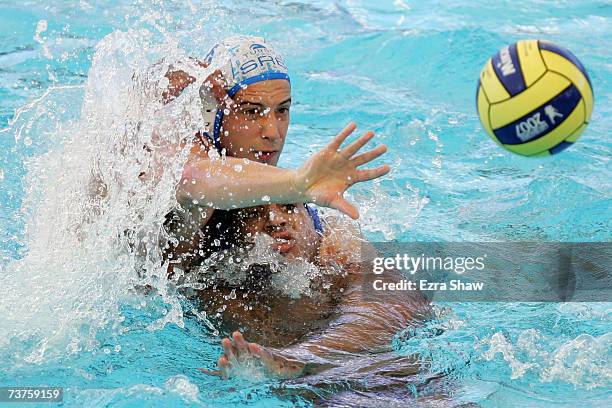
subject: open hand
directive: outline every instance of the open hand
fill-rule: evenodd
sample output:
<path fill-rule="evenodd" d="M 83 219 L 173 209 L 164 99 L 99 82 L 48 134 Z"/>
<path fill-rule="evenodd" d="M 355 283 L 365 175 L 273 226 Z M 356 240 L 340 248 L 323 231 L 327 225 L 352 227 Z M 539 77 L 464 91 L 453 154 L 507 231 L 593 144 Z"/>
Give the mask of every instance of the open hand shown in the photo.
<path fill-rule="evenodd" d="M 198 369 L 208 375 L 215 375 L 225 379 L 229 378 L 234 372 L 240 369 L 240 366 L 248 360 L 255 359 L 261 362 L 266 371 L 273 376 L 281 378 L 294 378 L 300 375 L 303 371 L 305 364 L 297 360 L 291 359 L 285 356 L 273 349 L 264 347 L 256 343 L 247 342 L 239 331 L 232 333 L 232 338 L 226 338 L 222 339 L 223 355 L 218 359 L 217 366 L 217 370 Z"/>
<path fill-rule="evenodd" d="M 358 209 L 343 197 L 344 192 L 353 184 L 378 178 L 388 173 L 391 169 L 387 164 L 371 169 L 358 169 L 358 167 L 370 162 L 385 153 L 387 149 L 385 145 L 381 145 L 369 151 L 356 155 L 363 146 L 374 137 L 374 132 L 369 131 L 343 149 L 340 149 L 341 144 L 356 128 L 355 123 L 350 123 L 324 148 L 309 158 L 302 168 L 298 170 L 298 189 L 305 192 L 307 200 L 322 206 L 333 208 L 345 213 L 355 220 L 359 217 Z"/>

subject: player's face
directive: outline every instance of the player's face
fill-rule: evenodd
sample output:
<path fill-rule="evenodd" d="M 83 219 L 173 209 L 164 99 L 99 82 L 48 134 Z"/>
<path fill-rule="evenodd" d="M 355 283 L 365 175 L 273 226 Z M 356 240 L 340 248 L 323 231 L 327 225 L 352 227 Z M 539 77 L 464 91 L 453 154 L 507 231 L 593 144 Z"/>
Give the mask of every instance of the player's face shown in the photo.
<path fill-rule="evenodd" d="M 233 98 L 235 105 L 230 109 L 230 113 L 223 117 L 220 139 L 221 146 L 226 149 L 227 155 L 240 158 L 244 158 L 271 165 L 276 165 L 283 148 L 290 120 L 291 90 L 289 82 L 281 79 L 258 82 L 238 91 Z"/>
<path fill-rule="evenodd" d="M 320 238 L 314 227 L 313 221 L 302 204 L 271 204 L 269 205 L 249 208 L 242 211 L 244 219 L 243 224 L 243 233 L 254 235 L 258 233 L 264 233 L 270 235 L 275 241 L 272 248 L 283 255 L 292 258 L 301 258 L 312 262 L 317 255 Z"/>

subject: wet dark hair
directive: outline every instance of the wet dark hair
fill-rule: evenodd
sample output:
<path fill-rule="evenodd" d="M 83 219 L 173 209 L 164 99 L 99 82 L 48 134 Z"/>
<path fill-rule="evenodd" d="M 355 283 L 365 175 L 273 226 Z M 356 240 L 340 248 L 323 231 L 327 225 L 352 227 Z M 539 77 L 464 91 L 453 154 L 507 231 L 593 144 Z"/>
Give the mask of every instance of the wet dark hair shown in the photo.
<path fill-rule="evenodd" d="M 242 229 L 244 225 L 244 216 L 242 210 L 238 209 L 232 210 L 215 210 L 213 214 L 205 226 L 201 229 L 202 239 L 200 244 L 200 248 L 203 252 L 203 257 L 207 258 L 213 253 L 244 246 L 247 244 L 242 233 Z"/>

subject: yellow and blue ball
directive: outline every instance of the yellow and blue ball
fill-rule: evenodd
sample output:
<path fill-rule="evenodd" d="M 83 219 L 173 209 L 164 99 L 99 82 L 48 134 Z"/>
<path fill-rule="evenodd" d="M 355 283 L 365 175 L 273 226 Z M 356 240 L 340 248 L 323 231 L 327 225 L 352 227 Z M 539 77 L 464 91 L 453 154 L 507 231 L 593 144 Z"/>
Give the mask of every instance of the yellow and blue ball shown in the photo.
<path fill-rule="evenodd" d="M 482 125 L 494 141 L 511 152 L 526 156 L 546 156 L 560 152 L 573 144 L 580 136 L 588 124 L 593 108 L 593 93 L 589 76 L 580 61 L 569 51 L 550 42 L 539 40 L 525 40 L 502 48 L 498 53 L 488 60 L 481 72 L 477 93 L 477 107 Z"/>

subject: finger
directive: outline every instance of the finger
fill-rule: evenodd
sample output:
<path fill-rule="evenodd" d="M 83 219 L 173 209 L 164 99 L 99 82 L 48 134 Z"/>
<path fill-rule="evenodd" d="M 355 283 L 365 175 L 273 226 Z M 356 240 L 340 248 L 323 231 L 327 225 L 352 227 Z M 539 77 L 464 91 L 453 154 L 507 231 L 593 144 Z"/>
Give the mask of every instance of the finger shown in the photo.
<path fill-rule="evenodd" d="M 357 208 L 341 196 L 338 197 L 331 201 L 329 206 L 342 212 L 350 217 L 355 220 L 359 218 L 359 212 Z"/>
<path fill-rule="evenodd" d="M 356 124 L 354 122 L 350 122 L 329 144 L 328 147 L 336 151 L 338 150 L 344 141 L 356 128 Z"/>
<path fill-rule="evenodd" d="M 239 331 L 234 331 L 233 336 L 234 344 L 240 354 L 248 354 L 249 350 L 248 345 L 243 336 Z"/>
<path fill-rule="evenodd" d="M 351 159 L 351 163 L 356 167 L 360 166 L 374 160 L 382 155 L 387 152 L 387 148 L 385 145 L 381 145 L 367 152 L 361 154 Z"/>
<path fill-rule="evenodd" d="M 342 156 L 346 158 L 350 158 L 374 137 L 374 132 L 368 131 L 361 137 L 347 146 L 346 148 L 341 151 Z"/>
<path fill-rule="evenodd" d="M 236 359 L 233 348 L 232 344 L 229 338 L 224 338 L 222 342 L 222 346 L 224 351 L 224 356 L 230 361 L 232 361 Z"/>
<path fill-rule="evenodd" d="M 222 371 L 225 369 L 229 368 L 230 364 L 229 361 L 226 356 L 221 356 L 218 360 L 217 362 L 217 366 L 220 371 Z"/>
<path fill-rule="evenodd" d="M 390 171 L 390 167 L 387 165 L 383 165 L 372 169 L 358 170 L 356 178 L 356 182 L 361 182 L 375 179 L 380 177 L 386 174 Z"/>

